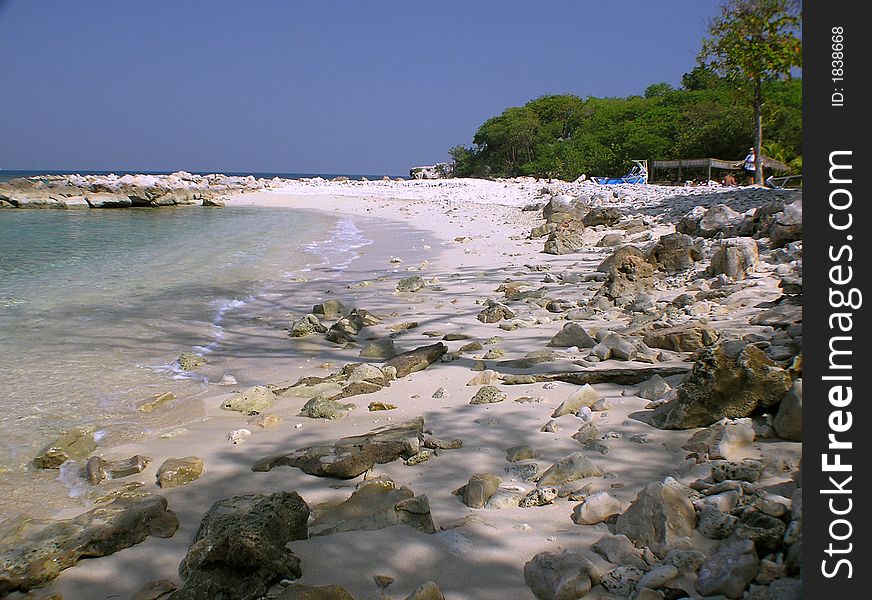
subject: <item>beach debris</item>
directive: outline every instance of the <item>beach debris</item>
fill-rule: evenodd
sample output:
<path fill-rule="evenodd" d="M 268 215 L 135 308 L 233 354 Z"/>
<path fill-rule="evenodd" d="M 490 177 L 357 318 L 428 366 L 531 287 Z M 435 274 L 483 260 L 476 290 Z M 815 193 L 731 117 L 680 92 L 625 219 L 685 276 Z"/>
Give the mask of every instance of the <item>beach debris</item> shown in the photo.
<path fill-rule="evenodd" d="M 432 534 L 436 531 L 432 518 L 428 498 L 424 495 L 417 495 L 408 487 L 397 488 L 391 479 L 366 481 L 343 502 L 326 502 L 313 507 L 313 519 L 310 525 L 311 536 L 323 536 L 342 532 L 366 530 L 376 530 L 401 524 L 407 525 L 422 532 Z"/>
<path fill-rule="evenodd" d="M 135 455 L 127 459 L 110 461 L 97 456 L 89 458 L 84 468 L 84 475 L 91 485 L 96 485 L 107 479 L 118 479 L 139 473 L 145 470 L 152 461 L 151 457 Z"/>
<path fill-rule="evenodd" d="M 224 499 L 213 504 L 201 521 L 193 542 L 179 566 L 179 574 L 183 581 L 182 586 L 172 595 L 175 600 L 196 600 L 206 598 L 232 598 L 242 600 L 252 600 L 264 596 L 272 585 L 282 580 L 298 579 L 302 575 L 299 559 L 285 546 L 290 541 L 308 539 L 307 523 L 310 512 L 308 505 L 296 492 L 277 492 L 268 496 L 257 494 L 237 496 Z"/>
<path fill-rule="evenodd" d="M 144 541 L 150 535 L 165 538 L 172 537 L 179 525 L 176 515 L 167 509 L 167 501 L 163 496 L 150 495 L 142 497 L 119 498 L 70 519 L 60 520 L 41 520 L 19 515 L 3 521 L 0 545 L 0 597 L 15 591 L 25 592 L 45 585 L 57 577 L 61 571 L 73 566 L 82 558 L 106 556 Z"/>
<path fill-rule="evenodd" d="M 169 458 L 164 461 L 159 468 L 156 474 L 157 484 L 162 488 L 169 488 L 176 487 L 187 484 L 196 480 L 202 475 L 204 468 L 203 460 L 195 456 L 189 456 L 182 458 Z"/>
<path fill-rule="evenodd" d="M 437 399 L 446 398 L 450 396 L 449 392 L 443 387 L 438 387 L 433 393 L 431 397 Z"/>
<path fill-rule="evenodd" d="M 244 442 L 246 438 L 251 435 L 251 431 L 247 429 L 242 428 L 242 429 L 233 430 L 227 434 L 227 440 L 233 444 L 238 444 Z"/>
<path fill-rule="evenodd" d="M 137 406 L 137 410 L 143 413 L 150 413 L 175 399 L 175 394 L 172 392 L 164 392 L 153 397 Z"/>
<path fill-rule="evenodd" d="M 238 393 L 229 399 L 222 402 L 221 408 L 225 410 L 240 412 L 246 415 L 250 415 L 259 413 L 266 409 L 270 408 L 276 400 L 276 395 L 272 390 L 265 386 L 253 386 Z"/>
<path fill-rule="evenodd" d="M 376 464 L 384 464 L 400 458 L 409 458 L 420 451 L 424 425 L 423 417 L 417 417 L 412 420 L 379 428 L 366 434 L 343 438 L 331 445 L 307 447 L 289 453 L 266 457 L 256 462 L 252 467 L 252 471 L 268 471 L 278 466 L 286 466 L 297 467 L 309 475 L 347 479 L 355 477 L 370 469 Z"/>
<path fill-rule="evenodd" d="M 42 469 L 58 469 L 60 465 L 69 460 L 82 460 L 87 458 L 97 447 L 94 437 L 95 427 L 90 426 L 72 428 L 61 435 L 41 450 L 34 459 L 35 467 Z"/>

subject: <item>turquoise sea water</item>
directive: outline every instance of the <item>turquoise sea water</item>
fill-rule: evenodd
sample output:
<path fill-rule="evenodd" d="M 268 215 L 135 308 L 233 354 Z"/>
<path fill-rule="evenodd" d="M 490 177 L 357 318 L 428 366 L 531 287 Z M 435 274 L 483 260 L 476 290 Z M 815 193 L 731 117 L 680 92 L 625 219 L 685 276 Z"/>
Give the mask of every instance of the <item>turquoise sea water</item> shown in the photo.
<path fill-rule="evenodd" d="M 137 405 L 152 395 L 172 390 L 177 399 L 171 408 L 174 418 L 183 417 L 197 399 L 217 383 L 182 376 L 172 364 L 182 351 L 193 349 L 207 355 L 221 346 L 226 322 L 277 283 L 304 274 L 306 264 L 345 260 L 342 255 L 357 242 L 355 226 L 326 216 L 287 209 L 181 207 L 154 209 L 56 211 L 50 210 L 0 210 L 0 432 L 0 467 L 19 469 L 53 436 L 73 425 L 94 423 L 100 435 L 111 435 L 112 429 L 99 430 L 107 424 L 139 430 L 153 417 L 137 412 Z"/>

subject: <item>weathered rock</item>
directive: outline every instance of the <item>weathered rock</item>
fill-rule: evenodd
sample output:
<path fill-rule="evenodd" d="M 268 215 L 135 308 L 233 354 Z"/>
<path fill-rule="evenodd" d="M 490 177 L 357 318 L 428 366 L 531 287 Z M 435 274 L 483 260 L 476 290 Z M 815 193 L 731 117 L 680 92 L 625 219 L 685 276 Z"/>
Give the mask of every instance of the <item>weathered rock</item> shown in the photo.
<path fill-rule="evenodd" d="M 427 581 L 419 586 L 416 590 L 406 597 L 404 600 L 446 600 L 438 585 L 432 581 Z"/>
<path fill-rule="evenodd" d="M 608 333 L 601 343 L 608 351 L 608 357 L 619 360 L 632 361 L 637 357 L 637 348 L 633 343 L 616 333 Z"/>
<path fill-rule="evenodd" d="M 556 486 L 587 477 L 601 477 L 602 473 L 600 469 L 581 452 L 575 452 L 556 462 L 544 472 L 538 483 L 539 486 Z"/>
<path fill-rule="evenodd" d="M 396 354 L 395 345 L 393 339 L 389 338 L 383 338 L 378 340 L 373 341 L 360 351 L 360 357 L 365 358 L 370 358 L 380 360 L 385 360 L 393 358 Z"/>
<path fill-rule="evenodd" d="M 108 461 L 100 457 L 95 456 L 90 458 L 87 462 L 85 468 L 85 476 L 92 485 L 96 485 L 107 478 L 114 479 L 118 479 L 142 472 L 151 463 L 151 458 L 145 456 L 135 455 L 127 459 L 123 460 Z"/>
<path fill-rule="evenodd" d="M 232 497 L 215 502 L 201 521 L 193 542 L 179 567 L 179 573 L 184 582 L 182 586 L 173 596 L 174 600 L 236 599 L 248 600 L 262 597 L 273 584 L 283 579 L 296 579 L 301 576 L 300 561 L 285 546 L 289 541 L 306 539 L 309 508 L 303 499 L 295 492 L 278 492 L 268 496 L 256 494 Z"/>
<path fill-rule="evenodd" d="M 526 583 L 538 600 L 577 600 L 589 592 L 593 586 L 599 584 L 601 577 L 600 571 L 592 561 L 580 554 L 565 550 L 561 552 L 543 552 L 536 555 L 524 565 L 524 578 Z"/>
<path fill-rule="evenodd" d="M 754 578 L 757 572 L 759 562 L 753 543 L 749 540 L 742 540 L 732 543 L 722 544 L 716 553 L 710 557 L 701 565 L 695 587 L 698 592 L 704 596 L 712 596 L 720 594 L 732 599 L 742 598 L 745 590 Z"/>
<path fill-rule="evenodd" d="M 567 195 L 559 194 L 551 197 L 548 202 L 543 208 L 543 217 L 549 223 L 560 223 L 568 221 L 578 221 L 582 219 L 588 210 L 584 203 Z"/>
<path fill-rule="evenodd" d="M 643 557 L 643 551 L 635 547 L 631 541 L 623 534 L 616 535 L 606 534 L 590 547 L 592 550 L 604 558 L 609 562 L 619 565 L 631 565 L 639 568 L 643 570 L 648 570 L 649 566 Z"/>
<path fill-rule="evenodd" d="M 198 479 L 204 471 L 204 465 L 203 460 L 195 456 L 180 458 L 169 458 L 165 460 L 159 468 L 156 475 L 157 484 L 162 488 L 169 488 L 184 485 Z"/>
<path fill-rule="evenodd" d="M 273 600 L 354 600 L 353 596 L 343 587 L 335 584 L 324 585 L 320 586 L 311 586 L 295 583 L 290 585 Z"/>
<path fill-rule="evenodd" d="M 677 390 L 677 397 L 654 410 L 651 423 L 662 429 L 685 429 L 707 426 L 723 418 L 738 418 L 748 416 L 759 408 L 767 408 L 777 403 L 792 384 L 790 373 L 776 366 L 758 347 L 735 342 L 729 342 L 700 350 L 690 375 Z"/>
<path fill-rule="evenodd" d="M 706 538 L 719 540 L 728 538 L 735 528 L 738 522 L 738 518 L 722 511 L 716 507 L 711 505 L 706 505 L 699 513 L 697 529 Z"/>
<path fill-rule="evenodd" d="M 395 374 L 395 369 L 386 367 L 379 367 L 366 363 L 348 363 L 337 372 L 324 377 L 303 377 L 290 386 L 276 389 L 275 392 L 283 397 L 301 397 L 314 398 L 320 396 L 333 401 L 357 395 L 374 393 L 389 385 Z"/>
<path fill-rule="evenodd" d="M 802 198 L 784 207 L 783 211 L 777 213 L 774 217 L 774 222 L 769 231 L 770 240 L 774 248 L 779 248 L 784 246 L 793 241 L 802 240 Z"/>
<path fill-rule="evenodd" d="M 703 259 L 703 254 L 701 249 L 690 236 L 679 233 L 673 233 L 661 237 L 650 252 L 648 259 L 655 267 L 668 273 L 674 273 L 692 268 L 695 262 Z"/>
<path fill-rule="evenodd" d="M 596 346 L 596 340 L 588 334 L 582 325 L 573 322 L 569 322 L 549 341 L 547 345 L 553 347 L 567 347 L 590 348 Z"/>
<path fill-rule="evenodd" d="M 177 360 L 180 369 L 186 371 L 194 370 L 200 366 L 204 365 L 207 362 L 205 358 L 193 352 L 187 351 L 181 353 Z"/>
<path fill-rule="evenodd" d="M 657 400 L 664 397 L 672 388 L 661 376 L 655 374 L 652 378 L 640 384 L 637 391 L 636 395 L 641 398 L 649 400 Z"/>
<path fill-rule="evenodd" d="M 599 439 L 600 435 L 597 426 L 591 421 L 587 421 L 580 426 L 577 432 L 571 437 L 584 446 Z"/>
<path fill-rule="evenodd" d="M 637 247 L 633 245 L 626 245 L 619 248 L 596 266 L 598 272 L 609 273 L 612 268 L 626 261 L 631 257 L 645 259 L 644 253 Z"/>
<path fill-rule="evenodd" d="M 488 369 L 482 371 L 465 384 L 468 386 L 492 385 L 500 382 L 502 378 L 500 374 L 495 371 Z"/>
<path fill-rule="evenodd" d="M 447 352 L 448 348 L 445 344 L 438 342 L 431 345 L 419 347 L 413 350 L 398 355 L 384 362 L 384 367 L 393 367 L 396 371 L 396 378 L 401 378 L 413 372 L 420 371 L 439 359 Z"/>
<path fill-rule="evenodd" d="M 527 508 L 547 505 L 554 501 L 558 496 L 558 488 L 549 486 L 547 487 L 540 487 L 530 491 L 519 501 L 519 507 L 523 508 Z"/>
<path fill-rule="evenodd" d="M 625 248 L 633 248 L 626 246 L 604 262 L 609 264 L 608 276 L 596 295 L 620 302 L 630 302 L 639 294 L 650 290 L 653 286 L 653 278 L 654 272 L 653 267 L 640 253 L 636 254 L 631 252 L 621 253 Z"/>
<path fill-rule="evenodd" d="M 46 446 L 34 459 L 35 467 L 42 469 L 55 469 L 68 460 L 84 460 L 97 446 L 93 436 L 94 427 L 74 427 Z"/>
<path fill-rule="evenodd" d="M 398 292 L 412 293 L 421 290 L 425 285 L 424 279 L 420 276 L 410 276 L 399 281 L 396 287 Z"/>
<path fill-rule="evenodd" d="M 664 555 L 680 540 L 691 537 L 696 524 L 696 515 L 693 505 L 683 489 L 676 483 L 670 482 L 652 482 L 641 491 L 631 505 L 618 519 L 616 525 L 616 532 L 625 535 L 637 545 L 649 547 L 655 554 Z"/>
<path fill-rule="evenodd" d="M 737 481 L 745 481 L 753 483 L 759 480 L 762 474 L 764 467 L 762 462 L 750 459 L 747 459 L 740 462 L 726 462 L 717 464 L 712 467 L 712 478 L 717 483 L 730 480 Z"/>
<path fill-rule="evenodd" d="M 270 389 L 264 386 L 253 386 L 235 395 L 221 404 L 221 409 L 239 412 L 247 415 L 258 413 L 271 407 L 276 399 L 276 394 Z"/>
<path fill-rule="evenodd" d="M 802 379 L 798 378 L 793 384 L 792 388 L 785 395 L 781 401 L 778 411 L 774 419 L 773 424 L 775 430 L 779 437 L 792 441 L 802 441 Z"/>
<path fill-rule="evenodd" d="M 388 463 L 401 457 L 407 458 L 419 453 L 423 429 L 423 417 L 418 417 L 413 420 L 380 428 L 366 434 L 344 438 L 330 446 L 318 446 L 303 448 L 290 453 L 267 457 L 260 460 L 252 467 L 252 471 L 268 471 L 277 466 L 287 466 L 296 467 L 311 475 L 347 479 L 355 477 L 370 469 L 376 464 Z"/>
<path fill-rule="evenodd" d="M 509 462 L 518 462 L 518 461 L 534 459 L 539 457 L 539 452 L 534 448 L 528 445 L 523 445 L 519 446 L 516 446 L 506 449 L 506 460 Z"/>
<path fill-rule="evenodd" d="M 711 460 L 734 460 L 740 456 L 742 452 L 753 444 L 755 437 L 753 422 L 748 418 L 731 420 L 724 419 L 694 434 L 681 448 L 697 453 L 699 457 Z"/>
<path fill-rule="evenodd" d="M 362 329 L 379 323 L 380 319 L 363 309 L 353 309 L 348 315 L 337 320 L 328 330 L 325 339 L 332 342 L 340 344 L 346 344 L 354 341 L 355 337 Z"/>
<path fill-rule="evenodd" d="M 144 585 L 132 596 L 130 600 L 158 600 L 161 598 L 168 599 L 170 593 L 176 590 L 178 586 L 174 582 L 165 579 L 161 580 L 148 582 Z M 56 600 L 62 600 L 61 596 Z"/>
<path fill-rule="evenodd" d="M 728 238 L 717 243 L 711 260 L 711 275 L 724 274 L 733 279 L 743 279 L 750 273 L 754 272 L 758 261 L 758 250 L 756 241 L 750 238 Z"/>
<path fill-rule="evenodd" d="M 577 252 L 584 244 L 582 235 L 584 227 L 580 222 L 572 222 L 570 226 L 566 227 L 560 226 L 555 230 L 549 233 L 544 245 L 543 252 L 554 255 L 562 255 Z"/>
<path fill-rule="evenodd" d="M 721 233 L 725 237 L 733 237 L 742 223 L 743 218 L 742 214 L 735 211 L 722 203 L 709 209 L 698 206 L 684 217 L 675 227 L 678 232 L 705 238 L 712 238 Z"/>
<path fill-rule="evenodd" d="M 595 493 L 589 496 L 581 503 L 575 507 L 571 518 L 576 524 L 583 525 L 592 525 L 603 522 L 613 515 L 617 515 L 623 512 L 625 507 L 622 501 L 607 492 L 604 491 Z"/>
<path fill-rule="evenodd" d="M 480 473 L 471 475 L 467 483 L 455 492 L 468 507 L 478 509 L 483 508 L 487 502 L 496 491 L 501 483 L 501 479 L 494 475 L 486 473 Z"/>
<path fill-rule="evenodd" d="M 432 533 L 436 531 L 430 511 L 429 502 L 426 495 L 416 496 L 412 490 L 407 487 L 395 488 L 391 481 L 386 484 L 376 481 L 363 485 L 342 502 L 328 502 L 314 507 L 313 512 L 314 519 L 310 525 L 310 533 L 315 537 L 343 532 L 365 530 L 375 530 L 402 524 L 408 525 L 425 533 Z"/>
<path fill-rule="evenodd" d="M 397 410 L 398 406 L 390 403 L 380 402 L 371 402 L 366 409 L 371 412 Z"/>
<path fill-rule="evenodd" d="M 640 568 L 632 565 L 621 565 L 604 575 L 602 579 L 602 586 L 608 591 L 621 597 L 627 597 L 631 596 L 638 582 L 643 577 L 644 573 Z"/>
<path fill-rule="evenodd" d="M 283 420 L 280 416 L 271 414 L 260 414 L 246 421 L 249 426 L 258 427 L 265 429 L 280 424 Z"/>
<path fill-rule="evenodd" d="M 619 210 L 613 207 L 593 207 L 582 219 L 583 224 L 589 227 L 600 225 L 611 226 L 615 224 L 620 220 L 622 216 Z"/>
<path fill-rule="evenodd" d="M 491 300 L 488 300 L 484 309 L 479 314 L 477 318 L 480 322 L 487 323 L 495 323 L 505 319 L 511 319 L 515 317 L 515 313 L 505 305 Z"/>
<path fill-rule="evenodd" d="M 91 208 L 122 208 L 131 206 L 133 203 L 129 197 L 123 195 L 110 193 L 89 193 L 86 197 L 86 199 Z"/>
<path fill-rule="evenodd" d="M 302 416 L 316 419 L 339 420 L 345 416 L 346 412 L 355 408 L 355 404 L 343 404 L 327 398 L 318 396 L 307 401 L 301 409 L 299 416 Z"/>
<path fill-rule="evenodd" d="M 593 406 L 601 397 L 589 384 L 585 384 L 553 411 L 551 417 L 554 418 L 570 414 L 577 414 L 580 409 Z"/>
<path fill-rule="evenodd" d="M 338 318 L 345 312 L 345 308 L 341 301 L 337 300 L 328 300 L 318 304 L 314 305 L 312 311 L 313 314 L 322 316 L 329 319 Z"/>
<path fill-rule="evenodd" d="M 290 336 L 295 338 L 299 337 L 303 337 L 317 333 L 326 333 L 329 329 L 322 324 L 319 318 L 313 314 L 308 314 L 293 322 L 290 329 Z"/>
<path fill-rule="evenodd" d="M 487 385 L 480 388 L 468 403 L 473 405 L 482 404 L 498 403 L 507 399 L 508 395 L 495 386 Z"/>
<path fill-rule="evenodd" d="M 645 335 L 643 340 L 646 345 L 652 348 L 658 348 L 682 352 L 690 352 L 715 344 L 720 336 L 718 332 L 704 322 L 695 321 L 671 327 L 650 330 Z"/>
<path fill-rule="evenodd" d="M 150 535 L 166 538 L 174 534 L 178 526 L 178 520 L 173 512 L 167 510 L 167 501 L 163 496 L 150 496 L 118 499 L 70 519 L 53 521 L 33 519 L 23 516 L 10 517 L 0 524 L 0 597 L 17 590 L 23 592 L 46 584 L 58 576 L 61 571 L 74 565 L 82 558 L 106 556 L 144 541 Z"/>
<path fill-rule="evenodd" d="M 617 246 L 623 243 L 625 238 L 623 233 L 615 232 L 607 233 L 597 242 L 596 247 L 612 247 Z"/>

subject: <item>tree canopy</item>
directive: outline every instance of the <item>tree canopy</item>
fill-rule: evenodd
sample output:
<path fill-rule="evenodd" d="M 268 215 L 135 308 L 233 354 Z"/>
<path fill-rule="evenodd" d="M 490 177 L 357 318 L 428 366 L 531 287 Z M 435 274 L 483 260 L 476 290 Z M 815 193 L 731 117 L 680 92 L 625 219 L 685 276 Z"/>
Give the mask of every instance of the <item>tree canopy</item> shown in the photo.
<path fill-rule="evenodd" d="M 512 107 L 484 122 L 474 134 L 471 146 L 455 146 L 449 153 L 455 162 L 455 173 L 460 176 L 503 177 L 526 175 L 572 180 L 581 175 L 620 175 L 627 171 L 631 159 L 667 159 L 711 157 L 741 160 L 745 155 L 754 131 L 754 107 L 729 79 L 702 64 L 684 76 L 680 90 L 662 82 L 649 85 L 640 96 L 600 98 L 569 95 L 546 95 L 518 107 Z M 798 160 L 802 152 L 801 79 L 779 80 L 764 81 L 767 102 L 763 112 L 769 155 L 787 163 Z"/>

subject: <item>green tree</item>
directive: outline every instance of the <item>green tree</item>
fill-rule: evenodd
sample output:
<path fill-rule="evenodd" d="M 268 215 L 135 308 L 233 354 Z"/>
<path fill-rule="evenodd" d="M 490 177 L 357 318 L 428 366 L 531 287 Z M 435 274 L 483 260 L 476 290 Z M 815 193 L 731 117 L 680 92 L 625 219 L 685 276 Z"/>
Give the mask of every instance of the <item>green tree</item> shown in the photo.
<path fill-rule="evenodd" d="M 702 62 L 737 85 L 750 90 L 754 111 L 754 131 L 753 144 L 756 160 L 755 180 L 759 184 L 763 183 L 762 162 L 762 126 L 765 82 L 784 77 L 789 78 L 791 69 L 801 66 L 801 41 L 799 34 L 801 23 L 801 5 L 799 0 L 728 0 L 721 8 L 721 15 L 708 24 L 710 37 L 704 40 L 700 58 Z"/>

